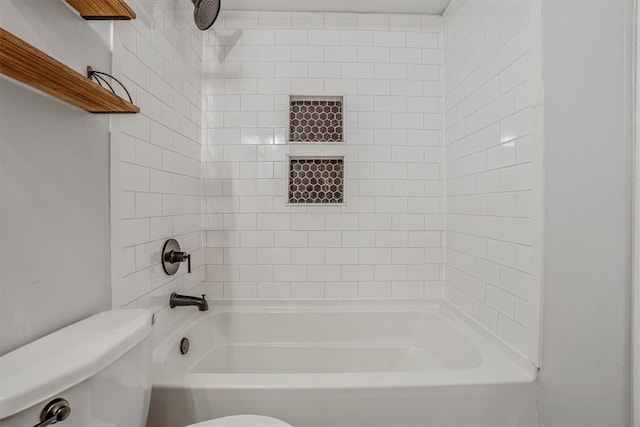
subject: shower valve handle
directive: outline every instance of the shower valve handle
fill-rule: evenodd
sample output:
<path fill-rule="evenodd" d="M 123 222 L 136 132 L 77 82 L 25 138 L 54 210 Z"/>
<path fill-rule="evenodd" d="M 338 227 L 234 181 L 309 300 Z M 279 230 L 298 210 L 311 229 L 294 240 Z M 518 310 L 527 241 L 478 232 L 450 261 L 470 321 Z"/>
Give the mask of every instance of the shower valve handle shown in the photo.
<path fill-rule="evenodd" d="M 166 260 L 172 264 L 179 263 L 187 261 L 188 265 L 188 273 L 191 273 L 191 255 L 186 252 L 180 251 L 176 251 L 172 250 L 167 254 L 168 260 Z"/>

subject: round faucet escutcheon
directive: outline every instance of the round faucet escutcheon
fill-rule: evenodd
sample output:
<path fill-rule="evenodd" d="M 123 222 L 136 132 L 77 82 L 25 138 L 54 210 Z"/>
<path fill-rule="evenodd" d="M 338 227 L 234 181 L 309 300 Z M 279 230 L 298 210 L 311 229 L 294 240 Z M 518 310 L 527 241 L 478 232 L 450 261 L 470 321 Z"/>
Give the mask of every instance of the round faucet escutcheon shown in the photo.
<path fill-rule="evenodd" d="M 162 266 L 164 271 L 167 275 L 175 275 L 179 269 L 180 263 L 187 262 L 188 273 L 191 273 L 191 255 L 186 252 L 182 252 L 179 244 L 176 239 L 169 239 L 164 243 L 161 255 Z"/>

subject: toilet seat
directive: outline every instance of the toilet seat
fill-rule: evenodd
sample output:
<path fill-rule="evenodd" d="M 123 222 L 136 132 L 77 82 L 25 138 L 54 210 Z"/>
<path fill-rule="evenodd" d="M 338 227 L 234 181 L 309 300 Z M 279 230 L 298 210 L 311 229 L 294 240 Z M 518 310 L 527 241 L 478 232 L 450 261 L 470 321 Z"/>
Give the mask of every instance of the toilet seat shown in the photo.
<path fill-rule="evenodd" d="M 271 417 L 252 415 L 237 415 L 233 416 L 218 418 L 187 426 L 185 427 L 294 427 L 282 421 Z"/>

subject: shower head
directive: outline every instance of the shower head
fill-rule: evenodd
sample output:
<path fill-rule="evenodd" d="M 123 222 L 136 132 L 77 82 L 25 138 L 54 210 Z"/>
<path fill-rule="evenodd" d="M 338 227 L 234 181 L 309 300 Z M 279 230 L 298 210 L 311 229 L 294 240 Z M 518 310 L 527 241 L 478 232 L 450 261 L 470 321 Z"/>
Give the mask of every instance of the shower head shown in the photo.
<path fill-rule="evenodd" d="M 221 0 L 192 0 L 194 7 L 194 20 L 196 25 L 200 30 L 204 31 L 210 28 L 216 20 L 219 13 Z"/>

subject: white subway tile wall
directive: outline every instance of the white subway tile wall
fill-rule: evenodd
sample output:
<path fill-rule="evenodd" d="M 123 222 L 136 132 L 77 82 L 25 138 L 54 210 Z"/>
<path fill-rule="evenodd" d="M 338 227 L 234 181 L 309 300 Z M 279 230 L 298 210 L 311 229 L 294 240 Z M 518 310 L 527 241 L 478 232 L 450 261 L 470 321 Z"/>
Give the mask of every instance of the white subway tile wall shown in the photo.
<path fill-rule="evenodd" d="M 203 274 L 201 217 L 202 211 L 201 168 L 202 34 L 193 23 L 191 2 L 179 2 L 143 0 L 131 3 L 139 16 L 136 20 L 114 23 L 113 73 L 125 83 L 142 114 L 113 117 L 112 142 L 120 145 L 111 152 L 120 154 L 113 159 L 120 174 L 112 178 L 114 204 L 119 204 L 120 221 L 112 226 L 120 231 L 114 241 L 120 248 L 119 257 L 113 261 L 119 268 L 113 278 L 112 307 L 138 307 L 153 308 L 159 320 L 176 315 L 167 308 L 169 294 L 174 291 L 187 292 L 200 290 Z M 182 266 L 176 276 L 166 276 L 160 264 L 160 254 L 164 241 L 169 238 L 176 238 L 184 250 L 192 254 L 192 274 L 186 274 L 186 266 Z"/>
<path fill-rule="evenodd" d="M 153 307 L 162 326 L 180 315 L 166 308 L 171 291 L 203 293 L 219 298 L 414 298 L 443 296 L 523 354 L 534 360 L 537 308 L 534 253 L 535 216 L 532 103 L 532 71 L 537 69 L 532 53 L 531 9 L 526 1 L 483 2 L 453 0 L 444 17 L 339 13 L 222 12 L 212 30 L 202 33 L 193 26 L 191 4 L 144 0 L 132 3 L 140 19 L 115 23 L 113 72 L 122 79 L 143 111 L 138 116 L 114 117 L 112 124 L 114 204 L 120 219 L 113 226 L 114 258 L 113 307 Z M 288 144 L 290 95 L 344 96 L 344 142 L 337 144 Z M 288 158 L 344 158 L 344 204 L 312 206 L 288 204 Z M 167 277 L 159 264 L 163 241 L 173 236 L 193 255 L 193 273 Z"/>
<path fill-rule="evenodd" d="M 533 114 L 532 79 L 534 71 L 532 47 L 531 2 L 522 1 L 480 2 L 454 0 L 444 15 L 446 151 L 446 298 L 523 354 L 533 358 L 531 322 L 532 303 L 537 288 L 532 279 L 532 238 L 534 231 L 532 205 L 533 180 L 532 161 Z"/>
<path fill-rule="evenodd" d="M 203 158 L 205 288 L 211 296 L 230 298 L 413 298 L 443 296 L 443 66 L 441 17 L 431 17 L 340 13 L 222 12 L 214 30 L 205 34 L 204 65 Z M 287 204 L 287 157 L 345 157 L 345 206 L 292 206 Z M 287 145 L 289 95 L 344 95 L 345 143 Z"/>

